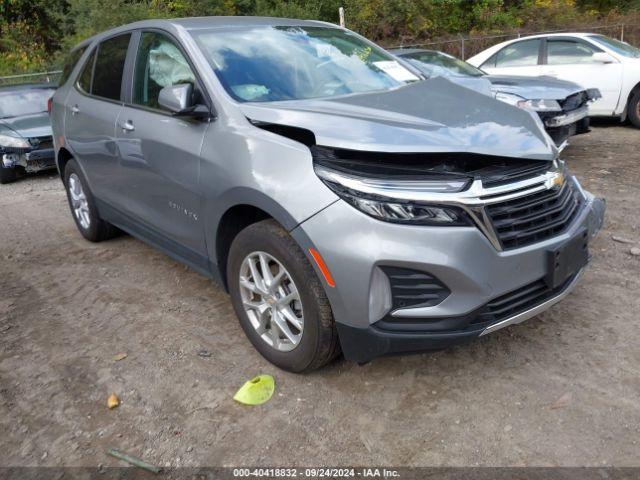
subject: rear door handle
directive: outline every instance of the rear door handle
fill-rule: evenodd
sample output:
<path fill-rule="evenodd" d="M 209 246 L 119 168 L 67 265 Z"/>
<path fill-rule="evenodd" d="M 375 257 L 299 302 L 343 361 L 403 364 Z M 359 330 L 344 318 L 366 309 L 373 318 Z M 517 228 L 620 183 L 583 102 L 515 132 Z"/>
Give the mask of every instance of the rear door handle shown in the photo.
<path fill-rule="evenodd" d="M 135 128 L 132 122 L 133 121 L 128 120 L 123 124 L 120 125 L 121 129 L 125 132 L 131 132 L 135 130 Z"/>
<path fill-rule="evenodd" d="M 79 113 L 80 111 L 79 107 L 76 105 L 74 105 L 71 109 L 72 116 L 73 115 L 75 115 Z"/>

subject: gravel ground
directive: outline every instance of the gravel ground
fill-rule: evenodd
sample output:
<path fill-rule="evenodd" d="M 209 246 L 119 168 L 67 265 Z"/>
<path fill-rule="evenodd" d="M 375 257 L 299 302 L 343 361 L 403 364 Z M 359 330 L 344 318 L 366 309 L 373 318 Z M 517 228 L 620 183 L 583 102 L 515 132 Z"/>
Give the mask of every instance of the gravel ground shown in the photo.
<path fill-rule="evenodd" d="M 472 344 L 435 353 L 381 358 L 363 367 L 340 360 L 315 373 L 302 377 L 277 370 L 256 353 L 241 331 L 226 294 L 208 280 L 127 235 L 98 245 L 83 241 L 72 221 L 60 181 L 52 174 L 33 176 L 0 188 L 0 444 L 0 466 L 73 466 L 122 465 L 104 452 L 112 446 L 160 466 L 300 465 L 485 466 L 636 466 L 640 465 L 640 332 L 640 257 L 629 253 L 640 246 L 640 132 L 627 126 L 600 124 L 589 134 L 576 137 L 564 156 L 585 187 L 608 201 L 606 225 L 592 246 L 593 261 L 580 284 L 567 299 L 535 319 L 490 335 Z M 277 381 L 276 394 L 267 404 L 257 407 L 240 406 L 231 399 L 238 386 L 257 373 L 271 373 Z M 113 411 L 106 408 L 107 395 L 115 391 L 123 403 Z M 119 352 L 128 354 L 122 361 L 112 360 Z"/>

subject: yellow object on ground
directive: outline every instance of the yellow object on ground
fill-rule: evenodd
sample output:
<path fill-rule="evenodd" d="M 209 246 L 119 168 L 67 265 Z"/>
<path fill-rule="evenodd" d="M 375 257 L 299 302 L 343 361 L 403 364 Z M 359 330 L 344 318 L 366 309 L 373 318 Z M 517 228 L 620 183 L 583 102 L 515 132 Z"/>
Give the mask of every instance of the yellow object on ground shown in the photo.
<path fill-rule="evenodd" d="M 120 402 L 119 399 L 116 394 L 110 394 L 107 400 L 107 405 L 109 409 L 112 409 L 118 406 L 119 406 Z"/>
<path fill-rule="evenodd" d="M 236 401 L 248 405 L 259 405 L 268 401 L 273 395 L 275 388 L 275 382 L 273 377 L 269 375 L 259 375 L 248 381 L 237 391 L 233 398 Z"/>

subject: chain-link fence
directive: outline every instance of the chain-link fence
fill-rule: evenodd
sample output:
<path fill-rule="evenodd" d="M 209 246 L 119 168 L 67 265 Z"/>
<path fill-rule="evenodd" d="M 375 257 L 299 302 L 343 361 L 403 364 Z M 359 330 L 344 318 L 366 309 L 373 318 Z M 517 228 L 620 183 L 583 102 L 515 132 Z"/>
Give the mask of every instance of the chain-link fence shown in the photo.
<path fill-rule="evenodd" d="M 9 85 L 31 83 L 35 83 L 39 84 L 46 83 L 50 83 L 56 86 L 60 78 L 62 71 L 50 71 L 48 72 L 43 72 L 27 74 L 4 76 L 0 77 L 0 86 Z"/>
<path fill-rule="evenodd" d="M 439 39 L 428 42 L 413 43 L 401 42 L 387 48 L 421 48 L 442 51 L 463 59 L 467 59 L 496 44 L 509 40 L 531 35 L 576 31 L 597 33 L 620 39 L 636 46 L 640 46 L 640 23 L 636 24 L 623 24 L 603 25 L 536 32 L 514 31 L 491 35 L 475 36 L 459 36 L 452 38 Z"/>
<path fill-rule="evenodd" d="M 514 31 L 491 35 L 475 36 L 459 36 L 418 43 L 402 42 L 394 42 L 386 48 L 421 48 L 442 51 L 463 59 L 467 59 L 491 46 L 505 41 L 530 35 L 576 31 L 598 33 L 623 40 L 635 46 L 640 46 L 640 23 L 622 23 L 618 24 L 570 28 L 562 30 L 545 31 L 537 32 Z M 57 84 L 62 71 L 44 72 L 0 77 L 0 86 L 7 85 L 29 83 L 48 83 Z M 383 42 L 384 46 L 390 42 Z"/>

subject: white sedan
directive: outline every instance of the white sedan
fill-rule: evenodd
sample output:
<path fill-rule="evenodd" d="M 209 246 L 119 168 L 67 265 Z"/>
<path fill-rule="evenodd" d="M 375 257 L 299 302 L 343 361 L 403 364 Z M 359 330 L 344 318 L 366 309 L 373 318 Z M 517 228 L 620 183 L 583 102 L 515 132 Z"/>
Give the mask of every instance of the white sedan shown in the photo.
<path fill-rule="evenodd" d="M 640 128 L 640 49 L 618 40 L 598 34 L 580 33 L 562 33 L 530 36 L 504 42 L 489 48 L 469 59 L 469 63 L 491 74 L 503 74 L 527 76 L 549 76 L 577 83 L 585 88 L 598 88 L 603 96 L 588 107 L 591 116 L 615 116 L 623 120 L 628 117 L 635 126 Z"/>

